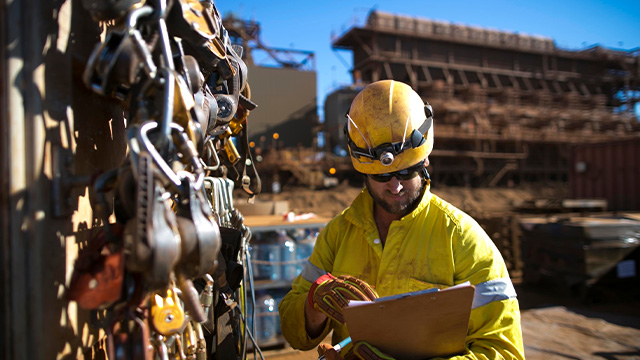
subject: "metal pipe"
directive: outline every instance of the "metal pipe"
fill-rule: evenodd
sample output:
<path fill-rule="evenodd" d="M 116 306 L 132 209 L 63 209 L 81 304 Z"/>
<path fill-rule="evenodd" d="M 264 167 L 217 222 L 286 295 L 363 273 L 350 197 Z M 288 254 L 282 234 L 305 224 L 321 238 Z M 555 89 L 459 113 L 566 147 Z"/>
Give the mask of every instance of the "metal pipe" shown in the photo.
<path fill-rule="evenodd" d="M 173 122 L 173 118 L 175 86 L 175 79 L 171 70 L 163 67 L 161 70 L 164 83 L 164 91 L 163 98 L 164 102 L 162 110 L 162 114 L 159 123 L 161 132 L 164 136 L 161 141 L 164 141 L 171 136 L 171 123 Z"/>
<path fill-rule="evenodd" d="M 501 153 L 469 151 L 455 150 L 433 150 L 430 156 L 434 157 L 438 156 L 447 157 L 470 157 L 474 158 L 497 159 L 528 159 L 528 151 L 520 153 Z"/>

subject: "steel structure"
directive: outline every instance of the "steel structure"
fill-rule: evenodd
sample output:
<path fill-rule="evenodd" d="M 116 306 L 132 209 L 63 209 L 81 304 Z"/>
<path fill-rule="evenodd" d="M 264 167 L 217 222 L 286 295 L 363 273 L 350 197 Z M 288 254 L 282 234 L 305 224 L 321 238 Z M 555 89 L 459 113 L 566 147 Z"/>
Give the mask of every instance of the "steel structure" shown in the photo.
<path fill-rule="evenodd" d="M 274 66 L 307 71 L 315 71 L 315 56 L 312 51 L 308 51 L 293 49 L 274 48 L 267 45 L 262 41 L 260 36 L 261 28 L 258 22 L 251 20 L 244 20 L 236 18 L 233 14 L 228 14 L 223 20 L 223 24 L 228 31 L 232 42 L 242 45 L 247 50 L 243 55 L 243 60 L 250 65 L 262 65 L 262 63 L 256 63 L 254 52 L 263 52 L 267 54 L 265 62 Z"/>
<path fill-rule="evenodd" d="M 433 105 L 436 116 L 436 144 L 431 159 L 436 179 L 450 184 L 495 185 L 510 182 L 553 180 L 566 181 L 569 167 L 568 148 L 571 144 L 634 137 L 640 135 L 640 124 L 634 110 L 640 98 L 640 50 L 622 51 L 595 46 L 577 51 L 558 49 L 550 38 L 517 34 L 372 11 L 365 25 L 353 27 L 332 42 L 335 49 L 350 49 L 353 53 L 353 82 L 368 83 L 383 79 L 394 79 L 408 83 Z M 333 126 L 331 120 L 327 118 L 327 126 Z"/>

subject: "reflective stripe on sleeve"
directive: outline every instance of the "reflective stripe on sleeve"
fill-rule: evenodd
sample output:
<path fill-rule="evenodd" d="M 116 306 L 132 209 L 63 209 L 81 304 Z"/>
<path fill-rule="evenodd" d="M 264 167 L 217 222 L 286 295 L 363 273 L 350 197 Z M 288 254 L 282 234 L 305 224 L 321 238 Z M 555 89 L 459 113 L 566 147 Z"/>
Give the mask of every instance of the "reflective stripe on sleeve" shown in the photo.
<path fill-rule="evenodd" d="M 501 278 L 492 280 L 475 285 L 475 291 L 472 305 L 472 309 L 474 309 L 490 303 L 494 301 L 499 301 L 517 297 L 517 295 L 514 286 L 509 278 Z"/>
<path fill-rule="evenodd" d="M 326 274 L 326 271 L 314 265 L 309 261 L 307 261 L 301 273 L 302 277 L 306 280 L 312 283 L 316 281 L 319 277 Z"/>

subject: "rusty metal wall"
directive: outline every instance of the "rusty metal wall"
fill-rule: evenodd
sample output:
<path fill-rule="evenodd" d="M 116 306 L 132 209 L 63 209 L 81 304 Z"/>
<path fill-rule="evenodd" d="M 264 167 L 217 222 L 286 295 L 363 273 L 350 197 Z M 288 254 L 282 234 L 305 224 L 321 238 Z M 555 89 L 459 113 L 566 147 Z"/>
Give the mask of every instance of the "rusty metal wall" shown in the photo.
<path fill-rule="evenodd" d="M 1 304 L 2 339 L 0 353 L 1 359 L 79 359 L 91 357 L 91 348 L 102 335 L 90 325 L 90 314 L 65 299 L 67 284 L 78 249 L 85 245 L 99 227 L 90 205 L 90 192 L 85 185 L 58 192 L 53 186 L 59 174 L 69 181 L 76 177 L 94 174 L 99 170 L 110 169 L 120 164 L 125 154 L 124 120 L 121 106 L 95 94 L 83 85 L 81 75 L 92 50 L 105 27 L 91 20 L 80 1 L 67 0 L 54 2 L 42 0 L 30 1 L 15 0 L 3 3 L 0 7 L 1 82 L 0 145 L 1 222 L 2 266 Z"/>
<path fill-rule="evenodd" d="M 600 143 L 576 145 L 571 150 L 571 156 L 569 178 L 570 192 L 572 198 L 605 198 L 608 202 L 608 209 L 613 211 L 632 210 L 640 210 L 640 137 L 638 139 Z"/>

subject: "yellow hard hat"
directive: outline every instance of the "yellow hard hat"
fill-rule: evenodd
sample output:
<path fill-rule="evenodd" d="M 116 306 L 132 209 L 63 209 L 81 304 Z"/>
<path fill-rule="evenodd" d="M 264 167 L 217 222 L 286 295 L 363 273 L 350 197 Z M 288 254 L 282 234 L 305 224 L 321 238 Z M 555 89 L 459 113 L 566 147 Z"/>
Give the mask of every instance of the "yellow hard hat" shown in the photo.
<path fill-rule="evenodd" d="M 391 80 L 381 80 L 368 85 L 354 98 L 347 116 L 346 132 L 348 136 L 348 147 L 352 162 L 356 171 L 367 174 L 378 174 L 394 172 L 410 167 L 425 159 L 431 152 L 433 148 L 433 115 L 431 105 L 423 102 L 420 96 L 407 84 Z"/>

